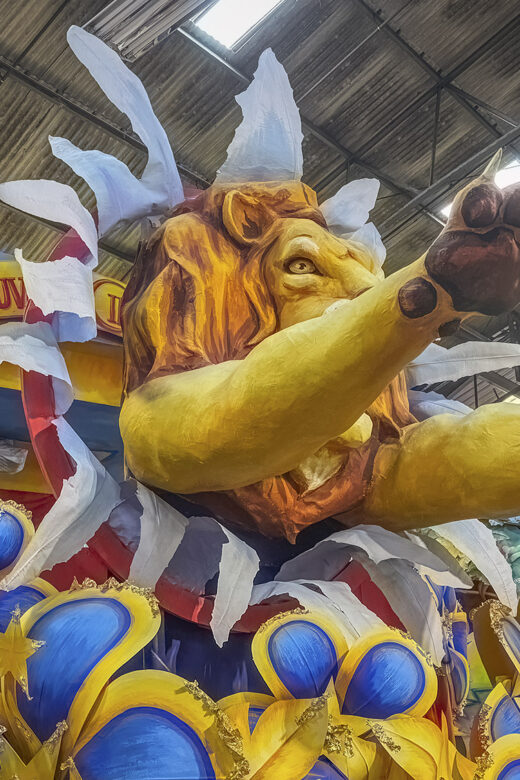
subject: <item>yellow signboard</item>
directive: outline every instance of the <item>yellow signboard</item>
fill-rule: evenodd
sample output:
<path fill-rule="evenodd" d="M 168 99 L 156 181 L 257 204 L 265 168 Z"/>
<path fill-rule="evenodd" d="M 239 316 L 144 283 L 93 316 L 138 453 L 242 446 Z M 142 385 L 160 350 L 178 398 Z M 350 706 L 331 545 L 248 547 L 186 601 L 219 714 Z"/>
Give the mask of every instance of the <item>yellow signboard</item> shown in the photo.
<path fill-rule="evenodd" d="M 121 336 L 120 316 L 121 312 L 121 299 L 126 285 L 119 281 L 94 274 L 94 291 L 97 325 L 99 330 Z M 2 261 L 0 265 L 0 319 L 6 319 L 15 320 L 22 319 L 27 302 L 27 297 L 20 267 L 15 261 Z"/>

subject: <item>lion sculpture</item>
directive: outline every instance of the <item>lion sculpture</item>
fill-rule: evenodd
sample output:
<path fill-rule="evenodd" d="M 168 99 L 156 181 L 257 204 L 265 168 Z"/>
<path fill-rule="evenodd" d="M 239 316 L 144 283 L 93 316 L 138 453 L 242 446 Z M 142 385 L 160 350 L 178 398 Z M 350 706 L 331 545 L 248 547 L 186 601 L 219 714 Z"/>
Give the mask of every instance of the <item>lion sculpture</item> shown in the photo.
<path fill-rule="evenodd" d="M 128 467 L 137 478 L 153 487 L 187 496 L 231 522 L 272 537 L 284 536 L 293 542 L 300 530 L 332 514 L 350 525 L 362 520 L 398 530 L 473 517 L 506 517 L 520 513 L 520 412 L 513 404 L 487 405 L 464 417 L 443 414 L 419 423 L 410 412 L 403 368 L 443 332 L 474 312 L 497 314 L 512 308 L 520 298 L 520 190 L 515 186 L 502 193 L 493 183 L 493 166 L 458 194 L 445 229 L 422 258 L 385 279 L 374 246 L 362 234 L 330 229 L 338 204 L 319 205 L 314 191 L 278 166 L 254 166 L 250 159 L 258 152 L 259 136 L 243 141 L 258 109 L 242 97 L 244 119 L 229 150 L 227 163 L 211 187 L 181 204 L 142 246 L 124 297 L 123 324 L 125 355 L 124 395 L 120 423 Z M 246 181 L 235 174 L 241 163 Z"/>

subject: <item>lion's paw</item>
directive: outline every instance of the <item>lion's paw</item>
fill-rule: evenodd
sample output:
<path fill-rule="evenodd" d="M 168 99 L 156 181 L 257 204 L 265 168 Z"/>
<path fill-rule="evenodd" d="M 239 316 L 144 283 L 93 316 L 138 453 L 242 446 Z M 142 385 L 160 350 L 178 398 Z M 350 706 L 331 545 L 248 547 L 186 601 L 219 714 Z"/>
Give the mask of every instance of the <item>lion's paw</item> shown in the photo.
<path fill-rule="evenodd" d="M 503 190 L 482 176 L 459 193 L 454 201 L 447 225 L 428 251 L 425 262 L 428 274 L 450 294 L 456 310 L 463 312 L 474 311 L 489 315 L 496 315 L 512 309 L 520 300 L 520 184 L 514 184 Z"/>

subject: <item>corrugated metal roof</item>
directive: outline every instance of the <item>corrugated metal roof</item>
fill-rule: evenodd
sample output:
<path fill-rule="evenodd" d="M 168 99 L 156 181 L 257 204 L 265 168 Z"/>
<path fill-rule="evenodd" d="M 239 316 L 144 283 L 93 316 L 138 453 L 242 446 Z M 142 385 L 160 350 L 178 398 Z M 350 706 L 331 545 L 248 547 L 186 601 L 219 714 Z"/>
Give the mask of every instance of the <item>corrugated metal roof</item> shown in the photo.
<path fill-rule="evenodd" d="M 419 191 L 429 186 L 434 121 L 436 80 L 459 68 L 455 84 L 513 118 L 520 118 L 519 68 L 520 64 L 520 16 L 516 3 L 493 3 L 483 0 L 386 0 L 380 18 L 373 16 L 380 6 L 373 0 L 285 0 L 230 52 L 189 23 L 187 29 L 250 78 L 255 69 L 259 53 L 270 45 L 287 69 L 303 114 L 342 146 L 392 180 L 382 187 L 373 215 L 375 223 L 386 226 L 389 273 L 417 258 L 438 234 L 439 225 L 418 209 L 403 209 L 408 197 L 397 190 Z M 106 0 L 0 0 L 0 55 L 58 93 L 56 103 L 0 69 L 0 110 L 3 120 L 0 147 L 2 178 L 57 178 L 75 187 L 86 206 L 94 205 L 91 191 L 62 163 L 52 158 L 46 136 L 63 135 L 84 148 L 98 148 L 122 158 L 137 175 L 146 163 L 142 150 L 117 136 L 118 128 L 133 138 L 127 120 L 108 101 L 66 45 L 66 31 L 70 24 L 83 25 L 108 4 Z M 178 162 L 210 182 L 223 159 L 240 115 L 233 97 L 245 87 L 236 75 L 179 32 L 174 32 L 131 65 L 148 89 L 155 110 L 170 137 Z M 441 97 L 434 178 L 442 177 L 511 127 L 480 108 L 487 125 L 444 88 Z M 368 175 L 361 164 L 351 164 L 347 175 L 344 155 L 306 131 L 304 179 L 325 199 L 348 179 Z M 20 245 L 31 259 L 44 259 L 56 239 L 56 231 L 0 206 L 0 250 L 9 251 Z M 116 253 L 101 251 L 99 271 L 122 278 L 127 274 L 140 231 L 121 227 L 104 240 Z M 59 94 L 78 102 L 95 116 L 111 123 L 117 130 L 111 133 L 59 103 Z M 505 322 L 479 318 L 475 327 L 492 336 Z M 430 206 L 437 214 L 459 184 L 454 185 Z M 417 52 L 414 58 L 387 28 L 392 28 Z M 517 152 L 511 147 L 507 152 L 511 160 Z M 469 392 L 464 384 L 456 393 Z"/>

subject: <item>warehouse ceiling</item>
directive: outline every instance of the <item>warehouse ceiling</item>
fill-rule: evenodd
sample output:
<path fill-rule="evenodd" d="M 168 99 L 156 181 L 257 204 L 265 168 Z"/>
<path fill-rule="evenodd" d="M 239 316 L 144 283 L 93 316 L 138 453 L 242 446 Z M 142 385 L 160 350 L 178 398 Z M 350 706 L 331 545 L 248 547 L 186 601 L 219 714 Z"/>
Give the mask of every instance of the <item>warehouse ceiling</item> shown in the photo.
<path fill-rule="evenodd" d="M 385 269 L 388 274 L 419 257 L 438 233 L 445 218 L 442 212 L 457 189 L 475 175 L 498 147 L 504 147 L 504 166 L 520 159 L 520 12 L 514 0 L 386 0 L 381 9 L 375 0 L 284 0 L 229 49 L 200 29 L 193 18 L 216 0 L 79 0 L 0 0 L 0 97 L 2 124 L 0 135 L 1 179 L 54 178 L 73 186 L 87 207 L 94 207 L 93 196 L 84 183 L 49 152 L 48 135 L 65 136 L 82 148 L 97 148 L 121 158 L 138 175 L 145 165 L 145 152 L 126 120 L 109 102 L 67 46 L 66 31 L 71 24 L 86 26 L 121 47 L 147 88 L 152 104 L 170 139 L 183 179 L 191 187 L 203 187 L 214 179 L 241 115 L 233 97 L 251 80 L 260 52 L 270 46 L 289 74 L 304 123 L 304 179 L 323 200 L 350 179 L 375 175 L 383 185 L 372 216 L 389 250 Z M 27 259 L 44 261 L 62 228 L 40 222 L 0 204 L 0 251 L 8 253 L 21 246 Z M 137 229 L 118 228 L 103 239 L 98 272 L 121 279 L 128 277 L 139 236 Z M 514 370 L 441 388 L 472 406 L 520 392 Z M 518 320 L 514 317 L 476 318 L 450 343 L 466 338 L 517 340 Z M 130 35 L 130 27 L 111 28 L 112 11 L 137 13 L 159 5 L 155 15 L 157 34 Z M 128 42 L 138 40 L 144 52 Z"/>

